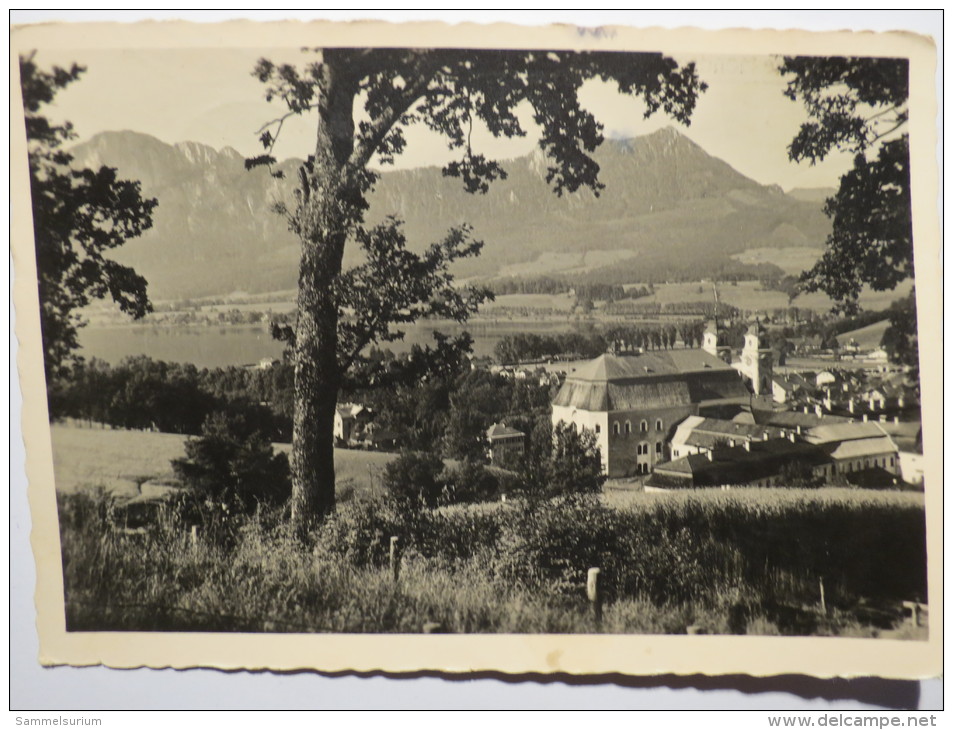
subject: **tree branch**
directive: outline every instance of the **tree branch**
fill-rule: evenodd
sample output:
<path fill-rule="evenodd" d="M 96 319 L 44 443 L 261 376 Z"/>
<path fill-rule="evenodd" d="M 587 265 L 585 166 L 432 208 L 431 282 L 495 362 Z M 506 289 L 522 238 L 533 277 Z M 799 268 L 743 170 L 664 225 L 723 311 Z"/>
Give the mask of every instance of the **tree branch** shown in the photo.
<path fill-rule="evenodd" d="M 905 119 L 900 119 L 895 125 L 888 130 L 877 135 L 873 137 L 869 144 L 873 144 L 895 131 L 905 124 L 907 120 Z"/>
<path fill-rule="evenodd" d="M 425 55 L 424 52 L 415 52 L 420 63 L 416 68 L 408 68 L 395 73 L 405 79 L 409 77 L 413 79 L 392 102 L 388 108 L 373 122 L 369 125 L 369 134 L 357 143 L 347 165 L 351 173 L 363 170 L 393 127 L 410 108 L 416 100 L 420 98 L 430 82 L 433 71 L 438 67 L 431 62 L 422 63 L 429 60 L 429 54 Z"/>

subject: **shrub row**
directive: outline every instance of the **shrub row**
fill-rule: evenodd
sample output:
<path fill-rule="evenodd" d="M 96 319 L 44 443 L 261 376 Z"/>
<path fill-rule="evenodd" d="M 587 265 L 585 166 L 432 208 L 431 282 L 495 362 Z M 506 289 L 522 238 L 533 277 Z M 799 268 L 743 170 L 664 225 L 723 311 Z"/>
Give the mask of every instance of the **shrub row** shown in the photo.
<path fill-rule="evenodd" d="M 849 616 L 859 600 L 887 603 L 926 597 L 923 498 L 909 493 L 866 493 L 849 490 L 740 490 L 669 495 L 643 495 L 626 508 L 612 507 L 595 498 L 563 498 L 533 505 L 491 504 L 408 511 L 389 500 L 347 502 L 313 534 L 308 546 L 293 538 L 279 511 L 237 517 L 203 533 L 195 546 L 172 515 L 144 533 L 128 535 L 114 527 L 114 505 L 107 495 L 78 494 L 59 497 L 68 622 L 71 629 L 341 631 L 419 631 L 421 622 L 438 621 L 455 631 L 589 631 L 584 582 L 589 567 L 601 567 L 606 595 L 607 630 L 678 631 L 703 616 L 712 631 L 744 631 L 756 624 L 769 631 L 818 633 L 818 580 L 824 579 L 829 609 Z M 387 566 L 391 536 L 398 536 L 403 564 L 399 590 L 389 580 Z"/>

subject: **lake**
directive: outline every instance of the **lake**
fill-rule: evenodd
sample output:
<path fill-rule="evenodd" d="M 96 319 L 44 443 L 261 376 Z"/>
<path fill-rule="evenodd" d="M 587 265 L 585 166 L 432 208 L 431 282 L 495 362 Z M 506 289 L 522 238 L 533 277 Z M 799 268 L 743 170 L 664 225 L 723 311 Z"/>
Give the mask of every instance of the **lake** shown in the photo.
<path fill-rule="evenodd" d="M 283 344 L 273 340 L 268 329 L 262 326 L 192 327 L 154 327 L 139 325 L 123 326 L 88 326 L 79 330 L 81 354 L 88 359 L 95 357 L 114 365 L 129 356 L 145 355 L 156 360 L 187 363 L 206 368 L 248 365 L 257 363 L 264 358 L 281 358 Z M 381 345 L 397 353 L 407 351 L 414 345 L 433 345 L 432 332 L 438 331 L 448 334 L 458 334 L 466 329 L 474 338 L 473 350 L 476 356 L 492 356 L 497 343 L 504 335 L 531 332 L 538 334 L 568 332 L 573 329 L 573 323 L 566 320 L 492 320 L 483 320 L 464 326 L 451 322 L 420 322 L 406 328 L 404 340 Z"/>

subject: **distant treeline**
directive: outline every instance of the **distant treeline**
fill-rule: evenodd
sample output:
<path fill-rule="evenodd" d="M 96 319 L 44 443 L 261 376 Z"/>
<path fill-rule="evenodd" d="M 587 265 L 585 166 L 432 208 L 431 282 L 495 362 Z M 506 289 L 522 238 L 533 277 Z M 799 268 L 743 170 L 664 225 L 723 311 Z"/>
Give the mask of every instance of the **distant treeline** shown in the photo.
<path fill-rule="evenodd" d="M 52 419 L 73 418 L 122 428 L 156 430 L 164 432 L 198 435 L 206 418 L 214 412 L 241 413 L 254 420 L 272 441 L 290 440 L 293 408 L 293 368 L 283 362 L 266 369 L 250 369 L 234 367 L 201 370 L 190 364 L 167 363 L 140 356 L 127 358 L 116 366 L 94 359 L 77 367 L 69 380 L 55 382 L 50 389 L 50 415 Z"/>
<path fill-rule="evenodd" d="M 728 319 L 738 317 L 741 313 L 738 308 L 721 302 L 717 303 L 700 301 L 702 302 L 673 302 L 662 304 L 655 302 L 614 302 L 606 305 L 604 312 L 608 315 L 631 315 L 642 316 L 681 315 L 698 316 L 708 318 L 717 317 Z"/>
<path fill-rule="evenodd" d="M 771 263 L 745 264 L 723 255 L 709 255 L 701 246 L 692 250 L 690 255 L 680 256 L 668 250 L 653 252 L 616 262 L 610 266 L 572 274 L 575 287 L 591 283 L 610 284 L 624 284 L 634 281 L 640 281 L 657 284 L 661 282 L 691 282 L 705 280 L 720 282 L 747 281 L 758 281 L 762 279 L 784 277 L 784 271 Z M 673 254 L 679 260 L 672 262 Z"/>
<path fill-rule="evenodd" d="M 588 299 L 594 301 L 613 301 L 639 298 L 651 295 L 654 291 L 651 285 L 626 288 L 619 284 L 607 284 L 595 282 L 577 283 L 566 279 L 542 276 L 538 277 L 513 277 L 497 280 L 492 280 L 484 284 L 488 288 L 497 296 L 512 294 L 559 294 L 573 292 L 578 300 Z"/>
<path fill-rule="evenodd" d="M 555 358 L 564 359 L 589 359 L 594 358 L 606 352 L 607 342 L 604 336 L 599 333 L 563 333 L 542 335 L 533 333 L 520 333 L 504 336 L 495 346 L 495 359 L 504 364 L 514 364 L 520 362 Z"/>
<path fill-rule="evenodd" d="M 504 336 L 496 345 L 495 354 L 498 361 L 505 364 L 552 359 L 568 360 L 594 358 L 614 349 L 631 351 L 637 348 L 648 350 L 672 349 L 680 340 L 685 346 L 694 347 L 702 345 L 705 324 L 702 320 L 650 325 L 616 325 L 601 331 L 548 334 L 523 333 Z"/>

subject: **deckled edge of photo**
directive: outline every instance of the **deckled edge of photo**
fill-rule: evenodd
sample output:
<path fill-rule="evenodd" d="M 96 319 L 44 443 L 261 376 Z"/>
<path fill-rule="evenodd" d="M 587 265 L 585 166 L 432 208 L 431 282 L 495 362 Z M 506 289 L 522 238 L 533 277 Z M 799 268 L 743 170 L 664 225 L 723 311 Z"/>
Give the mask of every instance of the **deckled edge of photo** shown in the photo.
<path fill-rule="evenodd" d="M 935 76 L 937 55 L 932 40 L 912 33 L 818 32 L 761 30 L 639 29 L 616 27 L 582 29 L 567 25 L 544 27 L 431 23 L 394 24 L 364 21 L 345 23 L 232 21 L 220 25 L 161 22 L 86 24 L 54 24 L 16 27 L 11 33 L 11 223 L 18 364 L 23 399 L 22 430 L 26 449 L 33 546 L 37 575 L 35 599 L 41 663 L 45 665 L 102 665 L 119 668 L 150 667 L 297 670 L 405 673 L 414 671 L 603 674 L 742 674 L 761 676 L 795 673 L 821 677 L 875 676 L 910 679 L 938 676 L 942 669 L 942 333 Z M 650 51 L 708 54 L 727 53 L 763 54 L 903 56 L 910 58 L 910 125 L 913 219 L 919 317 L 930 607 L 930 635 L 927 641 L 783 637 L 566 635 L 323 635 L 108 632 L 65 632 L 62 571 L 41 346 L 25 139 L 16 54 L 36 48 L 123 48 L 132 44 L 137 48 L 325 46 L 501 47 Z"/>

